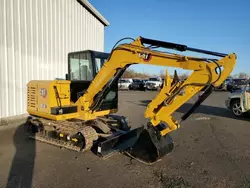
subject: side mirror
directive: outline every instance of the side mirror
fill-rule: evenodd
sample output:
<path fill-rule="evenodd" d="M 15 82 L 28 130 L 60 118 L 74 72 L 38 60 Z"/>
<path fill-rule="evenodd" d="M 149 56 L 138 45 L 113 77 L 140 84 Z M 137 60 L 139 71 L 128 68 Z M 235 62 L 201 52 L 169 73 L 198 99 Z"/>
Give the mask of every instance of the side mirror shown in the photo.
<path fill-rule="evenodd" d="M 69 77 L 67 73 L 65 76 L 66 80 L 69 80 Z"/>

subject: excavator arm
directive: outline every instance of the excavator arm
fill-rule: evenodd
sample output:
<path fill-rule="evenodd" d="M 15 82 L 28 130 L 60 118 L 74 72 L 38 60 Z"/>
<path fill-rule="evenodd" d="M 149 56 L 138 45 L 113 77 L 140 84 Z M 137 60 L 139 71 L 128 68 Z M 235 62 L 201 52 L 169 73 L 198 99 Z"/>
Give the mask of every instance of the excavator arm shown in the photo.
<path fill-rule="evenodd" d="M 79 98 L 77 102 L 82 108 L 82 113 L 80 116 L 86 117 L 85 119 L 91 118 L 100 104 L 109 87 L 116 80 L 120 78 L 123 73 L 130 65 L 135 64 L 155 65 L 162 66 L 180 68 L 193 71 L 191 75 L 183 82 L 179 82 L 177 74 L 173 80 L 167 73 L 164 85 L 158 95 L 149 103 L 145 112 L 145 117 L 149 118 L 151 127 L 152 126 L 160 128 L 161 137 L 180 127 L 179 123 L 172 117 L 172 114 L 187 101 L 203 89 L 204 87 L 211 88 L 211 86 L 218 86 L 231 74 L 236 62 L 236 56 L 234 53 L 230 54 L 225 54 L 203 50 L 188 47 L 184 45 L 176 44 L 139 37 L 130 44 L 122 44 L 113 49 L 109 58 L 96 76 L 83 96 Z M 205 58 L 201 58 L 157 51 L 145 46 L 145 44 L 180 51 L 191 51 L 220 57 L 220 59 Z M 183 118 L 183 120 L 187 118 L 194 109 L 193 107 Z M 204 96 L 208 92 L 206 92 L 200 100 L 205 100 Z M 197 102 L 195 107 L 197 107 Z"/>
<path fill-rule="evenodd" d="M 181 121 L 185 120 L 209 95 L 212 91 L 213 86 L 218 86 L 231 74 L 236 62 L 236 56 L 234 53 L 230 54 L 226 54 L 191 48 L 185 45 L 178 44 L 139 37 L 131 43 L 119 45 L 113 48 L 109 57 L 86 90 L 78 95 L 73 102 L 70 96 L 75 96 L 74 91 L 69 89 L 74 85 L 74 81 L 67 80 L 61 81 L 54 80 L 50 81 L 30 81 L 28 85 L 27 107 L 28 111 L 33 117 L 28 120 L 26 131 L 29 137 L 43 142 L 73 150 L 85 152 L 91 149 L 95 150 L 101 156 L 108 156 L 115 151 L 122 151 L 134 158 L 143 162 L 150 163 L 155 162 L 165 155 L 171 152 L 174 146 L 170 133 L 180 127 L 180 123 L 173 118 L 173 113 L 180 107 L 199 92 L 203 90 L 203 93 L 190 109 L 182 116 Z M 193 71 L 185 81 L 178 80 L 177 72 L 172 79 L 167 72 L 163 87 L 157 95 L 148 105 L 145 112 L 145 117 L 149 119 L 147 128 L 143 126 L 130 130 L 123 118 L 111 117 L 112 109 L 108 110 L 101 110 L 104 100 L 118 80 L 129 66 L 134 64 L 154 65 L 177 68 Z M 188 51 L 207 54 L 218 58 L 206 58 L 194 57 L 156 50 L 158 48 L 163 48 L 183 52 Z M 80 81 L 79 84 L 89 84 L 89 83 Z M 103 117 L 108 114 L 109 116 Z"/>

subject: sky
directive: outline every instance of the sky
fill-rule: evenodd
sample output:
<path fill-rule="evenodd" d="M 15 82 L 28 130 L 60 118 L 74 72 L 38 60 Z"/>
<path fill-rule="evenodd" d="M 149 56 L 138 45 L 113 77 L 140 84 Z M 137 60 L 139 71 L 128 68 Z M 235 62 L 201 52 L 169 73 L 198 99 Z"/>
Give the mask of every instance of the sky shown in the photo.
<path fill-rule="evenodd" d="M 250 0 L 240 0 L 238 1 L 228 0 L 151 0 L 153 1 L 145 0 L 88 0 L 109 22 L 111 25 L 105 28 L 105 52 L 110 52 L 114 44 L 120 39 L 124 37 L 129 37 L 136 38 L 140 36 L 153 39 L 184 44 L 190 47 L 197 48 L 224 53 L 236 53 L 237 57 L 237 63 L 233 73 L 245 72 L 250 75 L 250 57 L 247 55 L 250 55 Z M 164 67 L 141 65 L 132 65 L 131 68 L 139 72 L 146 72 L 152 74 L 158 74 L 166 69 Z M 167 67 L 170 73 L 175 69 Z M 179 69 L 176 69 L 181 73 L 186 72 Z"/>

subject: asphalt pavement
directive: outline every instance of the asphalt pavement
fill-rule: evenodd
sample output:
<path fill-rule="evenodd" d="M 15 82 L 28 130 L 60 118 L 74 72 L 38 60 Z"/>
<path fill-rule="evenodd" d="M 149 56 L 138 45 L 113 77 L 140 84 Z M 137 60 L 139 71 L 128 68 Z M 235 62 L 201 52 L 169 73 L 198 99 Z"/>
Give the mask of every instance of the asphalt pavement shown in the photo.
<path fill-rule="evenodd" d="M 12 125 L 6 128 L 0 128 L 0 187 L 23 187 L 27 188 L 32 187 L 60 187 L 117 188 L 134 187 L 153 188 L 170 187 L 168 188 L 192 187 L 227 188 L 231 187 L 250 188 L 250 125 L 249 118 L 235 118 L 232 114 L 225 106 L 224 102 L 227 96 L 227 92 L 214 92 L 190 117 L 189 119 L 181 123 L 181 128 L 171 134 L 175 143 L 175 147 L 172 153 L 153 165 L 146 165 L 121 154 L 118 154 L 105 160 L 98 157 L 90 151 L 83 154 L 59 148 L 42 143 L 27 139 L 23 133 L 23 126 Z M 148 122 L 144 117 L 144 112 L 147 105 L 157 92 L 124 91 L 119 93 L 119 114 L 127 116 L 132 127 L 137 127 Z M 178 121 L 182 114 L 190 108 L 195 98 L 184 105 L 174 114 Z"/>

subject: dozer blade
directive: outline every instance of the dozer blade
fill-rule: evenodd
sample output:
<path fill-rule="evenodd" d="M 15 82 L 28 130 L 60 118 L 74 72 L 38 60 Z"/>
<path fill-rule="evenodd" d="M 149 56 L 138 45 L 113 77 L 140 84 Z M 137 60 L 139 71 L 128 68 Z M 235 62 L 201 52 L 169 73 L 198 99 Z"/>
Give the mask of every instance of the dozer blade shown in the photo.
<path fill-rule="evenodd" d="M 150 127 L 150 128 L 142 130 L 135 144 L 126 151 L 127 154 L 131 157 L 143 163 L 150 164 L 152 164 L 158 161 L 163 157 L 168 154 L 172 152 L 174 146 L 172 138 L 168 135 L 164 136 L 159 135 L 159 131 L 157 131 L 154 127 Z"/>
<path fill-rule="evenodd" d="M 106 158 L 108 158 L 119 152 L 121 152 L 134 145 L 136 142 L 140 134 L 140 132 L 144 129 L 143 125 L 142 127 L 139 127 L 132 130 L 126 131 L 118 131 L 117 134 L 115 134 L 111 136 L 106 138 L 101 138 L 104 140 L 99 140 L 98 143 L 97 148 L 94 147 L 94 153 L 97 153 L 97 155 L 105 159 Z"/>

